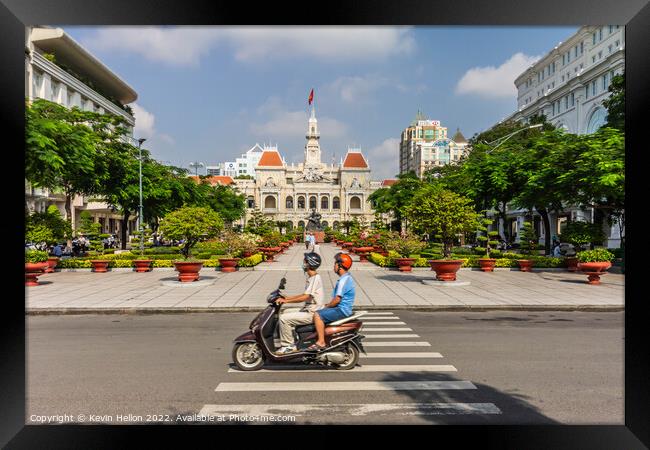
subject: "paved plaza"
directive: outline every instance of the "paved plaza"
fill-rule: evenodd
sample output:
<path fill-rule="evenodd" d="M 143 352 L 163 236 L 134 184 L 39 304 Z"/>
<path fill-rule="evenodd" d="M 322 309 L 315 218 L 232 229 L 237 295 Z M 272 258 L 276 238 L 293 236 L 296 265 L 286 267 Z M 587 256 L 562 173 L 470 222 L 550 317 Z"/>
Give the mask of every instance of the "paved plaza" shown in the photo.
<path fill-rule="evenodd" d="M 277 287 L 281 278 L 287 277 L 286 292 L 290 295 L 300 293 L 304 286 L 304 275 L 301 268 L 304 246 L 296 243 L 286 253 L 276 257 L 276 262 L 265 262 L 252 269 L 244 269 L 234 273 L 223 273 L 213 268 L 202 268 L 200 285 L 176 284 L 177 274 L 174 269 L 157 268 L 147 273 L 137 273 L 129 269 L 114 269 L 107 273 L 92 273 L 89 269 L 67 270 L 39 276 L 40 286 L 26 287 L 26 312 L 31 313 L 99 312 L 222 311 L 258 310 L 266 306 L 266 295 Z M 434 286 L 421 283 L 425 279 L 433 279 L 436 274 L 427 268 L 416 269 L 410 274 L 378 267 L 369 262 L 360 263 L 357 256 L 352 256 L 355 262 L 351 272 L 357 284 L 355 307 L 366 309 L 412 308 L 421 309 L 622 309 L 624 305 L 624 274 L 608 273 L 601 277 L 601 286 L 587 285 L 587 276 L 581 273 L 571 273 L 563 269 L 538 269 L 531 273 L 525 273 L 515 269 L 498 269 L 493 273 L 484 273 L 478 270 L 462 269 L 458 272 L 458 280 L 470 284 L 459 286 Z M 326 295 L 330 295 L 337 278 L 333 271 L 333 255 L 340 250 L 332 244 L 321 244 L 323 263 L 319 271 L 323 279 Z"/>

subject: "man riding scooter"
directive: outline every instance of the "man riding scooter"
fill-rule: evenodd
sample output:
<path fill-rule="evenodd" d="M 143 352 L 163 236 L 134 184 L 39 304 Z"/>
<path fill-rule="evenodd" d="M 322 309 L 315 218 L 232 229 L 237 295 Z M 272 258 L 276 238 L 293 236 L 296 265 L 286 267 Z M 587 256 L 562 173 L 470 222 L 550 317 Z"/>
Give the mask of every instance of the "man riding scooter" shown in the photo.
<path fill-rule="evenodd" d="M 345 318 L 352 315 L 352 309 L 355 298 L 355 283 L 349 272 L 352 265 L 352 258 L 347 254 L 339 252 L 335 255 L 334 272 L 340 277 L 336 284 L 332 295 L 332 299 L 325 307 L 314 312 L 313 317 L 318 337 L 317 341 L 306 350 L 311 351 L 321 351 L 326 348 L 325 335 L 325 324 L 331 323 Z"/>
<path fill-rule="evenodd" d="M 281 342 L 281 348 L 275 353 L 280 355 L 297 351 L 293 334 L 295 326 L 302 325 L 307 325 L 313 323 L 313 313 L 324 307 L 323 283 L 320 275 L 315 271 L 321 266 L 321 258 L 317 253 L 304 253 L 303 269 L 307 275 L 305 289 L 303 294 L 291 296 L 284 296 L 275 302 L 279 304 L 287 304 L 292 303 L 305 302 L 305 304 L 301 309 L 293 308 L 283 310 L 280 314 L 279 322 Z"/>

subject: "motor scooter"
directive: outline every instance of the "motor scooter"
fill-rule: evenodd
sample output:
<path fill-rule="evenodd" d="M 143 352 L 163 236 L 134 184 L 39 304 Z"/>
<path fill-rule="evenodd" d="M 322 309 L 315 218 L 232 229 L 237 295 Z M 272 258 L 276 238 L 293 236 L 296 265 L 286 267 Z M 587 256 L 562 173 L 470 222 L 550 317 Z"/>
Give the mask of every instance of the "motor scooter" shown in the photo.
<path fill-rule="evenodd" d="M 275 302 L 282 297 L 280 292 L 285 286 L 287 280 L 283 277 L 278 288 L 267 296 L 268 306 L 253 319 L 249 326 L 249 331 L 241 335 L 235 339 L 232 357 L 235 364 L 241 371 L 250 371 L 259 370 L 266 363 L 293 363 L 314 364 L 334 368 L 340 370 L 348 370 L 353 368 L 357 365 L 360 351 L 366 353 L 361 343 L 364 336 L 359 333 L 364 323 L 357 319 L 365 314 L 365 311 L 360 311 L 349 317 L 327 324 L 325 330 L 326 347 L 318 352 L 305 350 L 318 339 L 314 324 L 299 326 L 295 328 L 295 334 L 297 351 L 285 354 L 275 354 L 274 337 L 279 336 L 279 313 L 282 305 Z"/>

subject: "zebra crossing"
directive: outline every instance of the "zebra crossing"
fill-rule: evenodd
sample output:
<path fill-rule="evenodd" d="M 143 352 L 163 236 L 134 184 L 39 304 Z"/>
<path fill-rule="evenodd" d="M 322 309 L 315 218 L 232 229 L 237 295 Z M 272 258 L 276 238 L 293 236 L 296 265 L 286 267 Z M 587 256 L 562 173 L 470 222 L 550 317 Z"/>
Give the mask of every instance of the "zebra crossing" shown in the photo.
<path fill-rule="evenodd" d="M 440 352 L 427 351 L 431 344 L 423 340 L 414 340 L 421 337 L 392 312 L 368 312 L 362 319 L 364 325 L 360 333 L 365 336 L 363 344 L 368 354 L 361 353 L 358 367 L 350 370 L 331 370 L 301 366 L 268 366 L 256 372 L 247 372 L 232 368 L 227 369 L 228 381 L 220 382 L 214 389 L 214 395 L 225 403 L 205 404 L 197 414 L 207 416 L 236 416 L 251 417 L 294 416 L 297 423 L 306 420 L 330 420 L 334 417 L 374 418 L 383 416 L 385 420 L 401 417 L 480 414 L 487 415 L 502 414 L 501 410 L 491 402 L 475 402 L 478 387 L 469 380 L 456 379 L 457 368 L 449 364 L 427 364 L 428 360 L 435 361 L 445 357 Z M 270 400 L 275 395 L 283 403 L 237 402 L 237 395 Z M 365 392 L 387 402 L 345 403 L 354 400 Z M 467 393 L 473 401 L 455 401 L 451 399 L 453 392 Z M 395 402 L 395 396 L 401 392 L 408 392 L 413 402 Z M 321 403 L 321 398 L 335 398 L 344 401 Z M 273 380 L 287 373 L 295 374 L 289 379 Z M 446 401 L 432 401 L 436 395 L 442 396 Z M 313 403 L 302 403 L 302 399 L 318 399 Z M 286 403 L 287 397 L 296 399 L 296 403 Z M 375 379 L 356 379 L 363 376 Z M 345 397 L 332 397 L 339 393 Z"/>

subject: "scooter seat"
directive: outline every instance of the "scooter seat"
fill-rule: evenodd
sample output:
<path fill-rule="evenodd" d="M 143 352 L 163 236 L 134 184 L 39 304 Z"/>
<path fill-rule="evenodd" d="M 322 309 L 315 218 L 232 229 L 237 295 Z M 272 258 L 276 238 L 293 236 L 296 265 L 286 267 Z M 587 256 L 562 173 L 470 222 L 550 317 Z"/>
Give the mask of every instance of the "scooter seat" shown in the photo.
<path fill-rule="evenodd" d="M 306 324 L 308 325 L 303 325 L 295 327 L 295 331 L 300 334 L 310 332 L 314 332 L 316 331 L 315 326 L 314 324 Z"/>
<path fill-rule="evenodd" d="M 328 326 L 335 326 L 340 325 L 347 322 L 355 320 L 364 315 L 367 314 L 367 311 L 359 311 L 350 316 L 328 324 Z"/>

